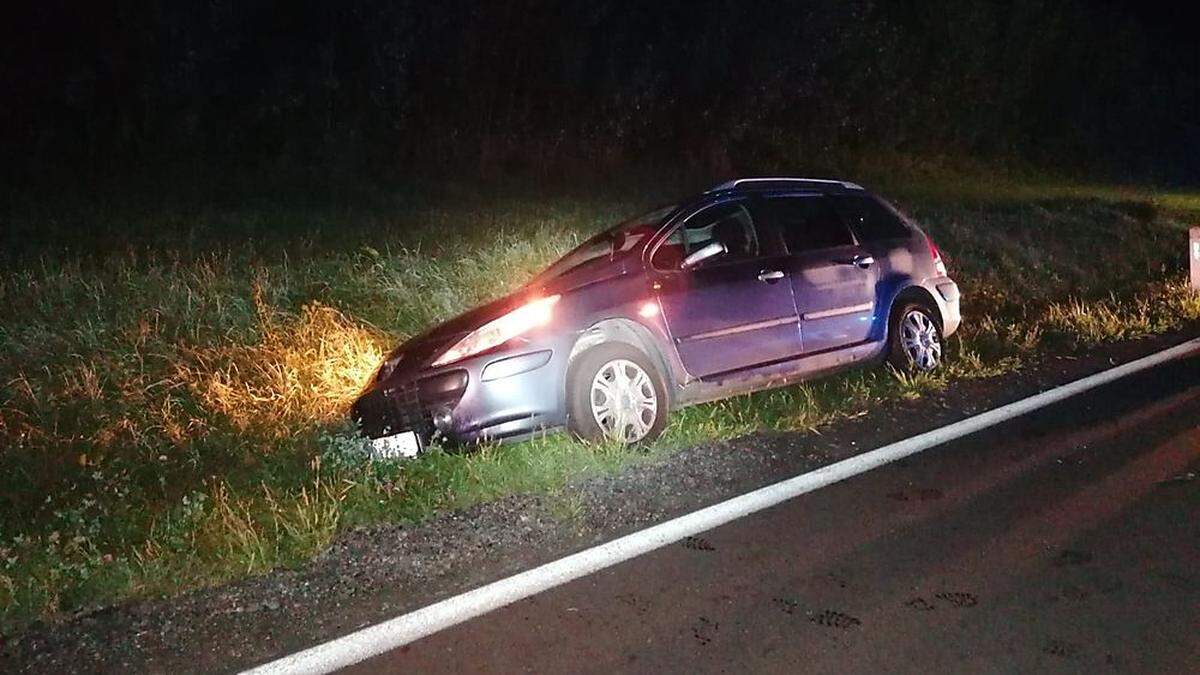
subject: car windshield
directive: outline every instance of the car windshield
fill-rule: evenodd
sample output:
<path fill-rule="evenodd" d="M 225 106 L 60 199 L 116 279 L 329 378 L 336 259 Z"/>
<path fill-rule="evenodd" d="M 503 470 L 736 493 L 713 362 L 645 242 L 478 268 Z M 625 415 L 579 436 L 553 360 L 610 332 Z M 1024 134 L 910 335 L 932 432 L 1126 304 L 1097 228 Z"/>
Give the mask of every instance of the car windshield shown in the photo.
<path fill-rule="evenodd" d="M 631 250 L 655 233 L 664 220 L 676 209 L 676 205 L 662 207 L 636 217 L 627 220 L 592 237 L 568 253 L 550 266 L 538 277 L 538 281 L 544 282 L 601 259 L 609 259 L 617 254 Z"/>

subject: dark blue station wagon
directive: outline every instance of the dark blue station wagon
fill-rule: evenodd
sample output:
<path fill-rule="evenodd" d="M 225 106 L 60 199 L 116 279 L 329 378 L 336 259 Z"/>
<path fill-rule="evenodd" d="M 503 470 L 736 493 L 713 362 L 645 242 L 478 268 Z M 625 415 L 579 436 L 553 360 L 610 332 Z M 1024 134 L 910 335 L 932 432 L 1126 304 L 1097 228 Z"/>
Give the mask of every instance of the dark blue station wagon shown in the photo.
<path fill-rule="evenodd" d="M 859 186 L 845 181 L 789 178 L 747 178 L 724 183 L 692 199 L 633 218 L 587 240 L 512 295 L 467 312 L 406 342 L 388 356 L 350 414 L 382 455 L 412 455 L 434 439 L 452 442 L 515 439 L 560 426 L 585 439 L 636 443 L 652 439 L 662 432 L 671 409 L 790 383 L 854 365 L 887 362 L 902 370 L 930 371 L 942 362 L 944 341 L 960 324 L 959 291 L 933 242 L 911 220 Z"/>

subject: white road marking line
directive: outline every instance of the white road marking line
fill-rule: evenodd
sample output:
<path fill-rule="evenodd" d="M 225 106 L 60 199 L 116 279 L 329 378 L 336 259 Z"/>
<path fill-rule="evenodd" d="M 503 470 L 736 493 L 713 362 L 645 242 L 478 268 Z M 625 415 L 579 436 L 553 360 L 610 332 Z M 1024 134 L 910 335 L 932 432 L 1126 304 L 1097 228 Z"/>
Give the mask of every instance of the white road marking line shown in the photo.
<path fill-rule="evenodd" d="M 914 454 L 973 433 L 1200 349 L 1199 338 L 971 417 L 759 489 L 500 580 L 246 671 L 254 674 L 295 673 L 327 673 L 395 649 L 429 635 L 539 593 L 791 499 Z"/>

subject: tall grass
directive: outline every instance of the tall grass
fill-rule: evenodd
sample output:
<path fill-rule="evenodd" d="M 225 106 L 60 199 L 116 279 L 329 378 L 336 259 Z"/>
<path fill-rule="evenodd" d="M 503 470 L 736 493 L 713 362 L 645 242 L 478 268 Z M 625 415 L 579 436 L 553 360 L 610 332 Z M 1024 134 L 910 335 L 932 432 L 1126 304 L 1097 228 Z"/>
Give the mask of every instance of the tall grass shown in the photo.
<path fill-rule="evenodd" d="M 104 602 L 204 585 L 303 561 L 324 548 L 339 530 L 361 524 L 424 518 L 437 511 L 522 492 L 557 493 L 571 478 L 619 469 L 691 443 L 731 437 L 760 429 L 809 430 L 891 399 L 920 397 L 956 378 L 990 376 L 1018 369 L 1047 349 L 1070 349 L 1162 331 L 1200 316 L 1200 301 L 1177 281 L 1184 266 L 1181 215 L 1200 202 L 1192 195 L 1008 183 L 987 186 L 960 180 L 893 186 L 892 193 L 936 238 L 966 294 L 964 328 L 951 344 L 950 368 L 936 376 L 907 377 L 877 369 L 688 409 L 675 416 L 663 440 L 648 452 L 584 446 L 559 435 L 460 455 L 436 450 L 408 463 L 373 462 L 342 420 L 346 407 L 391 345 L 476 303 L 506 293 L 589 233 L 660 200 L 645 198 L 454 197 L 440 202 L 378 196 L 367 209 L 292 212 L 283 207 L 196 213 L 96 211 L 96 229 L 129 237 L 61 253 L 64 231 L 48 223 L 45 244 L 33 243 L 0 274 L 0 619 L 9 631 L 34 618 Z M 90 216 L 86 208 L 69 217 L 77 227 Z M 35 233 L 40 214 L 19 224 Z"/>

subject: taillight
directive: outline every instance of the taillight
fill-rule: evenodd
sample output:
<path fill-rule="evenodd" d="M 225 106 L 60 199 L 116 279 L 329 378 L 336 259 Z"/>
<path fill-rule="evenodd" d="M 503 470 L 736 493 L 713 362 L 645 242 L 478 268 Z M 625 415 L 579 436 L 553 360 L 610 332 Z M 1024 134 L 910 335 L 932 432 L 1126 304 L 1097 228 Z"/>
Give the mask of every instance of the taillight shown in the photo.
<path fill-rule="evenodd" d="M 944 276 L 948 275 L 947 269 L 938 248 L 931 238 L 926 234 L 926 239 L 934 266 L 935 269 L 939 275 Z"/>

